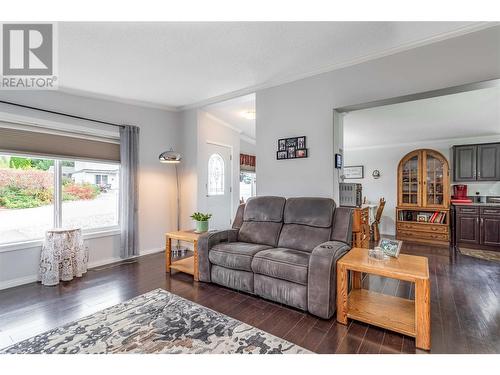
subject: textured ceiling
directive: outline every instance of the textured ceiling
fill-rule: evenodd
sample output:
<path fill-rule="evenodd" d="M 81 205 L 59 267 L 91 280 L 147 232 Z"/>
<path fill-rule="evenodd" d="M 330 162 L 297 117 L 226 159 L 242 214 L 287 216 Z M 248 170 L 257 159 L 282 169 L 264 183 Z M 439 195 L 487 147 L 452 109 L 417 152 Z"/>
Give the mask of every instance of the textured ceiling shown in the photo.
<path fill-rule="evenodd" d="M 249 93 L 260 87 L 272 85 L 373 58 L 485 27 L 485 23 L 451 22 L 284 22 L 126 23 L 75 23 L 61 22 L 59 26 L 59 86 L 64 91 L 143 104 L 177 108 L 203 103 L 208 100 L 232 93 L 245 91 Z"/>

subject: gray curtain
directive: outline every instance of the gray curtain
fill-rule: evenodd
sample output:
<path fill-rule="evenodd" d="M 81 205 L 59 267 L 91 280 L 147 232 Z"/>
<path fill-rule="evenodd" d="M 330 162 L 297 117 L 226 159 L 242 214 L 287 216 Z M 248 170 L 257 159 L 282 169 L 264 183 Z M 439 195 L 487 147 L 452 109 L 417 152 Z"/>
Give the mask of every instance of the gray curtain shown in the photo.
<path fill-rule="evenodd" d="M 120 128 L 120 137 L 121 183 L 120 208 L 121 208 L 120 220 L 121 226 L 121 258 L 128 258 L 139 254 L 138 243 L 138 169 L 139 135 L 140 129 L 135 126 L 126 125 Z"/>

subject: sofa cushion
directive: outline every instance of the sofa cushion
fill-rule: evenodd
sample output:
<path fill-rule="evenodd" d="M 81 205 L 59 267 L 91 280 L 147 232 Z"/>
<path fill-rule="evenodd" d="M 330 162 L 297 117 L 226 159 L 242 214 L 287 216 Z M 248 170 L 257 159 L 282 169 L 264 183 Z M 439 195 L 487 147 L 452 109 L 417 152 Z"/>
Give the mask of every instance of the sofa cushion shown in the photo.
<path fill-rule="evenodd" d="M 329 198 L 313 198 L 306 197 L 302 198 L 289 198 L 286 202 L 284 212 L 284 224 L 299 224 L 317 227 L 328 228 L 332 226 L 333 215 L 335 208 L 335 202 Z"/>
<path fill-rule="evenodd" d="M 254 294 L 254 273 L 246 271 L 230 269 L 216 265 L 213 265 L 211 269 L 211 279 L 214 283 L 230 288 Z"/>
<path fill-rule="evenodd" d="M 209 259 L 212 264 L 215 264 L 226 268 L 239 270 L 252 271 L 251 264 L 253 256 L 260 251 L 270 248 L 270 246 L 241 242 L 232 242 L 228 243 L 220 243 L 212 247 L 209 252 Z"/>
<path fill-rule="evenodd" d="M 310 254 L 309 253 L 296 250 L 284 248 L 273 248 L 258 252 L 253 258 L 251 266 L 253 272 L 264 275 L 304 285 L 307 285 L 308 266 Z"/>
<path fill-rule="evenodd" d="M 280 233 L 282 227 L 282 223 L 272 222 L 243 222 L 238 234 L 238 241 L 266 245 L 270 246 L 275 247 L 277 246 Z"/>
<path fill-rule="evenodd" d="M 282 222 L 283 218 L 283 212 L 286 200 L 284 197 L 265 196 L 261 196 L 259 197 L 253 197 L 249 198 L 245 206 L 243 217 L 244 221 L 271 222 Z"/>
<path fill-rule="evenodd" d="M 331 228 L 322 228 L 296 224 L 284 224 L 279 239 L 278 246 L 281 247 L 296 249 L 297 250 L 310 252 L 317 246 L 324 242 L 329 241 L 331 233 Z"/>

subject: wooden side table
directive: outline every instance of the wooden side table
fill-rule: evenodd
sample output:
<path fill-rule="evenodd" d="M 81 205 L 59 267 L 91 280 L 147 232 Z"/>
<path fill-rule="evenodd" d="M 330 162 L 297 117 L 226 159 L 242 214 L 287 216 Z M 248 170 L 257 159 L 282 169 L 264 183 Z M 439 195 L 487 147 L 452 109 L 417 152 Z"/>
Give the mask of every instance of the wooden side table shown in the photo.
<path fill-rule="evenodd" d="M 347 324 L 348 318 L 360 321 L 404 334 L 416 338 L 416 347 L 428 351 L 431 347 L 430 310 L 430 287 L 428 261 L 426 257 L 414 256 L 402 254 L 397 258 L 392 258 L 385 260 L 376 260 L 369 257 L 367 249 L 359 248 L 353 248 L 337 262 L 337 320 L 343 324 Z M 362 288 L 361 277 L 362 273 L 373 274 L 415 283 L 415 301 L 370 291 Z M 350 271 L 352 288 L 350 293 L 348 293 L 349 282 L 348 277 L 348 271 Z"/>
<path fill-rule="evenodd" d="M 192 230 L 187 231 L 175 231 L 166 233 L 166 247 L 165 251 L 166 257 L 166 272 L 169 273 L 171 269 L 175 269 L 175 270 L 193 275 L 195 281 L 199 281 L 198 260 L 198 239 L 202 233 L 196 233 Z M 172 252 L 172 240 L 179 240 L 193 243 L 193 247 L 194 255 L 172 262 L 171 258 Z"/>

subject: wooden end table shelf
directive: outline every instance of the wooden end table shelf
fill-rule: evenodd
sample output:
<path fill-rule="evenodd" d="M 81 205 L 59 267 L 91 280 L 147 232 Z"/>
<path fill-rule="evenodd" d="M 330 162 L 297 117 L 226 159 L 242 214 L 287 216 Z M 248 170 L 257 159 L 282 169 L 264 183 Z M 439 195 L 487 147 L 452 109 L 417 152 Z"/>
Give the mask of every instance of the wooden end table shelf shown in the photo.
<path fill-rule="evenodd" d="M 192 230 L 187 231 L 175 231 L 166 233 L 166 246 L 165 250 L 166 260 L 166 272 L 169 273 L 171 269 L 193 275 L 195 281 L 199 281 L 198 260 L 198 239 L 204 233 L 196 233 Z M 193 247 L 194 255 L 172 262 L 171 255 L 172 240 L 184 241 L 193 243 Z"/>
<path fill-rule="evenodd" d="M 425 350 L 429 350 L 431 346 L 430 317 L 430 287 L 428 261 L 426 257 L 414 256 L 402 254 L 397 258 L 390 258 L 386 260 L 376 260 L 369 257 L 367 249 L 353 248 L 337 262 L 337 320 L 343 324 L 347 324 L 348 318 L 360 321 L 404 334 L 416 338 L 416 347 Z M 362 273 L 373 274 L 415 283 L 415 301 L 374 292 L 362 288 L 361 281 Z M 352 290 L 348 293 L 349 284 L 348 271 L 350 271 Z"/>

